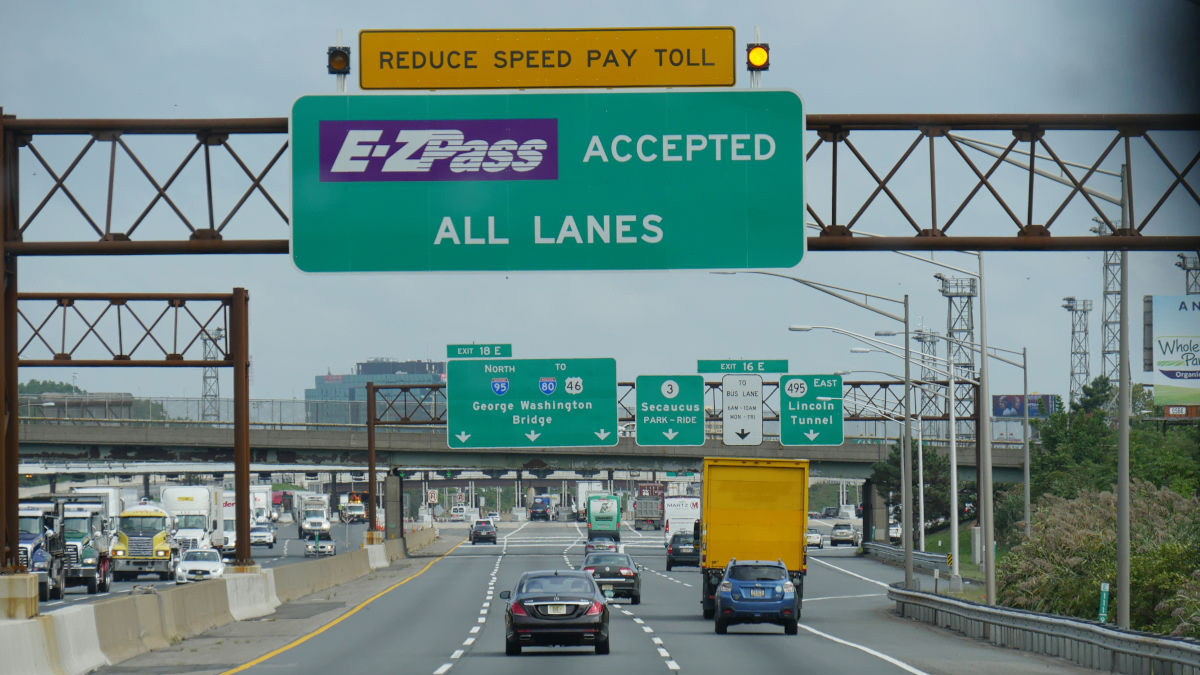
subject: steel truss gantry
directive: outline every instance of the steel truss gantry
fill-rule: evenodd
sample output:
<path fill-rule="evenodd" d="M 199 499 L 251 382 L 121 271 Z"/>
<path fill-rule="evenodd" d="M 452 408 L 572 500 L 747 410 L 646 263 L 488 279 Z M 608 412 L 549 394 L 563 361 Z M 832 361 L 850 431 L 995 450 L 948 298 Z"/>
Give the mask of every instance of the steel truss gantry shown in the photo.
<path fill-rule="evenodd" d="M 809 138 L 806 214 L 796 214 L 799 228 L 804 215 L 820 230 L 806 242 L 810 250 L 1200 250 L 1200 237 L 1175 230 L 1177 219 L 1156 217 L 1173 193 L 1194 210 L 1200 199 L 1187 177 L 1200 159 L 1200 115 L 864 115 L 812 115 L 805 119 Z M 0 112 L 0 275 L 5 291 L 0 321 L 0 420 L 0 569 L 17 570 L 18 424 L 17 369 L 23 326 L 19 317 L 17 261 L 20 256 L 288 253 L 288 215 L 273 194 L 287 195 L 288 118 L 184 119 L 18 119 Z M 1132 170 L 1134 159 L 1166 169 L 1166 182 L 1138 187 L 1154 205 L 1121 228 L 1099 209 L 1088 182 L 1110 156 L 1119 157 Z M 1071 183 L 1065 194 L 1048 195 L 1034 184 L 1035 168 L 1030 159 L 1027 188 L 1000 166 L 1018 144 L 1051 157 L 1051 167 Z M 1052 233 L 1053 226 L 1073 203 L 1101 219 L 1109 237 Z M 995 161 L 983 160 L 951 132 L 989 133 L 1003 150 Z M 1096 159 L 1087 170 L 1061 161 L 1053 148 L 1062 141 L 1074 147 L 1092 145 Z M 128 354 L 88 342 L 96 354 L 79 358 L 114 365 Z M 236 473 L 239 506 L 248 502 L 248 460 Z M 235 417 L 248 400 L 247 383 L 235 377 Z M 875 184 L 863 194 L 850 196 L 865 174 Z M 879 237 L 854 236 L 861 222 L 883 234 Z M 60 353 L 49 357 L 55 366 L 73 363 Z M 847 173 L 838 163 L 847 152 L 854 158 Z M 912 139 L 896 160 L 896 140 Z M 949 218 L 939 218 L 939 205 L 952 209 Z M 1051 205 L 1035 218 L 1034 204 Z M 927 162 L 917 150 L 923 143 L 928 149 Z M 996 215 L 980 217 L 980 204 Z M 22 209 L 19 195 L 34 200 Z M 245 443 L 235 428 L 235 447 Z M 168 356 L 161 363 L 180 366 Z M 890 203 L 883 215 L 876 208 Z M 892 182 L 903 171 L 906 180 Z"/>

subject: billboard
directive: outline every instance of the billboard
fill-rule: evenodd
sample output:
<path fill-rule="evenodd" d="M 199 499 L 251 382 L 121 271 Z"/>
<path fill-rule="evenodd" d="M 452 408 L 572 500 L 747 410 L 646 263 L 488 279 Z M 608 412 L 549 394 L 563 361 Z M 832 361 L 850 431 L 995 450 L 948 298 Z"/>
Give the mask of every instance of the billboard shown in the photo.
<path fill-rule="evenodd" d="M 1022 395 L 992 395 L 992 415 L 996 418 L 1023 418 L 1025 414 L 1026 400 Z M 1057 397 L 1053 395 L 1039 394 L 1031 394 L 1027 396 L 1028 414 L 1029 418 L 1045 418 L 1058 411 L 1057 406 Z"/>
<path fill-rule="evenodd" d="M 1155 406 L 1200 404 L 1200 295 L 1184 296 L 1153 296 L 1153 330 L 1154 402 Z"/>

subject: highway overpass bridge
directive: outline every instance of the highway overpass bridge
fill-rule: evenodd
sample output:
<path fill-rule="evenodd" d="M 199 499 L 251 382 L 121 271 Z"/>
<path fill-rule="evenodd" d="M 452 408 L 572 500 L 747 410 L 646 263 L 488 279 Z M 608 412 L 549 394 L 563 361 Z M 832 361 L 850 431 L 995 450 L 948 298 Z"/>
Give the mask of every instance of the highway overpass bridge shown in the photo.
<path fill-rule="evenodd" d="M 630 470 L 697 471 L 706 456 L 809 459 L 815 477 L 867 478 L 873 463 L 886 460 L 895 439 L 849 438 L 841 446 L 815 447 L 783 447 L 773 438 L 757 446 L 727 446 L 719 439 L 709 439 L 704 446 L 639 447 L 631 437 L 622 438 L 615 447 L 456 449 L 447 447 L 444 427 L 378 430 L 376 434 L 377 465 L 381 468 L 435 467 L 510 470 Z M 145 427 L 23 423 L 20 428 L 20 455 L 22 463 L 50 466 L 69 462 L 76 472 L 79 466 L 113 467 L 146 463 L 197 464 L 197 468 L 212 471 L 211 464 L 233 462 L 233 432 L 230 428 L 149 426 Z M 250 434 L 251 462 L 257 466 L 290 467 L 326 467 L 320 471 L 367 464 L 367 434 L 365 429 L 251 429 Z M 1023 449 L 1020 443 L 993 443 L 993 473 L 996 481 L 1015 482 L 1022 480 Z M 974 480 L 976 462 L 974 442 L 960 442 L 956 445 L 961 480 Z M 945 441 L 929 441 L 925 444 L 943 454 L 949 451 Z"/>

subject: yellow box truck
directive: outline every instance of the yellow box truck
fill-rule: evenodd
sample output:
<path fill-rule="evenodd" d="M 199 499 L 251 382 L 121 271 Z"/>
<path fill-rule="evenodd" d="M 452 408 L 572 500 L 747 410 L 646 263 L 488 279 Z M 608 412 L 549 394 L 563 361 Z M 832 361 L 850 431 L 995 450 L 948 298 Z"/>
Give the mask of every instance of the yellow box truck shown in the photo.
<path fill-rule="evenodd" d="M 809 462 L 804 460 L 729 458 L 704 458 L 703 463 L 701 518 L 695 525 L 701 556 L 703 618 L 712 619 L 715 612 L 715 595 L 730 560 L 782 560 L 794 585 L 797 601 L 797 620 L 803 596 L 803 580 L 807 570 L 806 547 L 809 477 Z"/>

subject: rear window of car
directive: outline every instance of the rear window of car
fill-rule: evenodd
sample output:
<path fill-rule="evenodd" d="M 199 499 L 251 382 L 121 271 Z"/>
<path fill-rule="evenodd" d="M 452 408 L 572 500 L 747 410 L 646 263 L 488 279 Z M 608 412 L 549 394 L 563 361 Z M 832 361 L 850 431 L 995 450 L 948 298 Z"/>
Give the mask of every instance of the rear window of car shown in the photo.
<path fill-rule="evenodd" d="M 586 594 L 595 592 L 593 583 L 590 579 L 576 575 L 547 575 L 529 577 L 523 580 L 518 591 L 519 593 L 530 594 L 549 593 L 547 594 L 570 593 Z"/>
<path fill-rule="evenodd" d="M 851 524 L 843 522 L 839 522 L 834 524 L 834 529 L 851 529 Z"/>
<path fill-rule="evenodd" d="M 601 555 L 595 555 L 588 557 L 585 561 L 585 565 L 632 565 L 631 561 L 626 555 L 614 554 L 603 554 Z"/>
<path fill-rule="evenodd" d="M 692 534 L 688 533 L 686 534 L 680 533 L 672 536 L 672 544 L 684 545 L 693 544 L 694 540 Z"/>
<path fill-rule="evenodd" d="M 783 568 L 773 565 L 734 565 L 729 572 L 729 577 L 734 580 L 743 581 L 781 581 L 787 578 L 786 572 Z"/>

